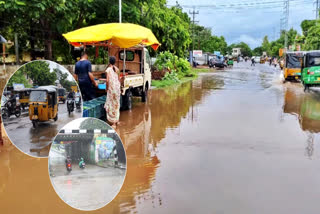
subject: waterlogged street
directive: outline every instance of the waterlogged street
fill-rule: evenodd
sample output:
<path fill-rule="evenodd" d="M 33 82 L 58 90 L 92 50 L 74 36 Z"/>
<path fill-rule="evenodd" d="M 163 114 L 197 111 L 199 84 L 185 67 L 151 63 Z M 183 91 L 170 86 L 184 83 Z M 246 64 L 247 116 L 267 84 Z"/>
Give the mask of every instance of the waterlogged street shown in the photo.
<path fill-rule="evenodd" d="M 55 122 L 52 120 L 45 122 L 39 123 L 39 126 L 37 128 L 33 128 L 32 122 L 29 118 L 28 113 L 28 108 L 24 111 L 23 111 L 21 117 L 17 118 L 13 115 L 8 119 L 4 121 L 5 129 L 12 142 L 25 153 L 38 157 L 47 157 L 49 152 L 50 144 L 52 140 L 57 134 L 60 129 L 69 122 L 77 118 L 81 117 L 82 112 L 76 109 L 68 116 L 67 104 L 60 103 L 58 110 L 58 120 Z"/>
<path fill-rule="evenodd" d="M 282 82 L 278 68 L 257 64 L 254 68 L 248 63 L 242 62 L 229 69 L 200 74 L 196 80 L 172 87 L 150 91 L 148 103 L 135 102 L 132 111 L 122 111 L 120 118 L 121 123 L 117 130 L 125 146 L 127 158 L 127 172 L 124 185 L 115 200 L 95 213 L 224 213 L 250 214 L 263 213 L 317 214 L 320 191 L 320 93 L 315 91 L 304 93 L 300 83 Z M 66 204 L 57 196 L 50 183 L 47 159 L 35 159 L 25 156 L 12 146 L 7 144 L 0 148 L 0 199 L 4 213 L 34 213 L 36 206 L 38 211 L 45 213 L 81 213 Z"/>

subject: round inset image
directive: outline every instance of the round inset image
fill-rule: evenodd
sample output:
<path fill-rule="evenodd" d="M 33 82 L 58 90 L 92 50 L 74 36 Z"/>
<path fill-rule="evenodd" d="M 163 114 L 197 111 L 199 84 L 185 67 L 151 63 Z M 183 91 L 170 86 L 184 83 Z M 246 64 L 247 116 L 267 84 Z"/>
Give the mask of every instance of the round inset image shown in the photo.
<path fill-rule="evenodd" d="M 56 192 L 63 201 L 72 207 L 81 210 L 95 210 L 103 207 L 113 200 L 120 190 L 124 181 L 126 173 L 126 157 L 123 145 L 118 135 L 108 124 L 101 120 L 94 118 L 79 118 L 69 123 L 61 130 L 54 140 L 49 153 L 49 174 L 51 182 Z"/>
<path fill-rule="evenodd" d="M 75 80 L 68 70 L 62 66 L 54 62 L 45 60 L 37 60 L 26 64 L 20 67 L 9 79 L 3 92 L 1 100 L 1 115 L 5 130 L 12 143 L 20 150 L 25 153 L 34 157 L 47 157 L 49 152 L 50 146 L 53 139 L 61 128 L 70 121 L 82 117 L 82 106 L 80 90 Z"/>

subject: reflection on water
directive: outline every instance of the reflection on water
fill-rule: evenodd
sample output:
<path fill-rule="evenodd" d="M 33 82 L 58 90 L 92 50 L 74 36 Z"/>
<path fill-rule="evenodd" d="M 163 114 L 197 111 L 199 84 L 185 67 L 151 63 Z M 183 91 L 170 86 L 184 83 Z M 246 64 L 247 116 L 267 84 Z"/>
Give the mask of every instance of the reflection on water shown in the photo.
<path fill-rule="evenodd" d="M 307 137 L 305 153 L 310 159 L 314 153 L 314 148 L 315 134 L 320 133 L 320 95 L 316 93 L 304 93 L 301 91 L 293 89 L 295 88 L 288 87 L 285 91 L 284 99 L 283 112 L 297 116 L 301 129 L 307 132 Z"/>

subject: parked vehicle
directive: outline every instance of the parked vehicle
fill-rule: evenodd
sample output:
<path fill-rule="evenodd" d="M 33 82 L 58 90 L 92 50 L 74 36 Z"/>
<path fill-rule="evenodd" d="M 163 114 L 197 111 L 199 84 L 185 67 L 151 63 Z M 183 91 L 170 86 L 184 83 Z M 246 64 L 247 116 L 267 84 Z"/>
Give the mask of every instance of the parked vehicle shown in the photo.
<path fill-rule="evenodd" d="M 4 96 L 2 97 L 1 110 L 2 118 L 5 119 L 10 118 L 11 115 L 15 115 L 16 117 L 20 117 L 21 113 L 21 109 L 19 104 L 16 100 L 16 99 L 15 95 L 11 95 L 11 98 L 8 98 Z"/>
<path fill-rule="evenodd" d="M 64 88 L 59 88 L 58 91 L 58 96 L 59 102 L 61 102 L 65 103 L 66 101 L 66 89 Z"/>
<path fill-rule="evenodd" d="M 222 68 L 227 67 L 227 66 L 222 59 L 217 58 L 214 58 L 210 59 L 209 63 L 209 67 L 212 68 L 219 67 L 217 68 Z"/>
<path fill-rule="evenodd" d="M 58 97 L 57 88 L 54 86 L 41 86 L 39 87 L 31 90 L 29 101 L 29 118 L 32 122 L 33 123 L 33 127 L 36 128 L 37 127 L 39 122 L 43 122 L 48 121 L 52 119 L 57 122 L 58 116 Z"/>
<path fill-rule="evenodd" d="M 62 35 L 67 39 L 69 43 L 75 46 L 84 45 L 82 46 L 91 45 L 108 47 L 109 56 L 116 56 L 116 65 L 121 71 L 120 79 L 122 88 L 121 93 L 121 110 L 132 109 L 132 96 L 140 96 L 142 101 L 146 103 L 148 91 L 151 85 L 151 61 L 149 53 L 145 46 L 150 46 L 156 51 L 160 44 L 150 29 L 135 24 L 127 23 L 111 23 L 109 24 L 101 24 L 76 30 Z"/>
<path fill-rule="evenodd" d="M 305 91 L 310 89 L 308 88 L 311 87 L 319 87 L 320 85 L 320 50 L 316 50 L 318 51 L 309 51 L 305 53 L 304 58 L 303 71 L 302 69 L 301 79 L 302 83 L 304 86 Z"/>
<path fill-rule="evenodd" d="M 128 110 L 132 108 L 132 96 L 136 96 L 141 97 L 141 102 L 146 102 L 147 98 L 148 92 L 151 86 L 151 64 L 150 57 L 149 53 L 147 49 L 142 47 L 138 47 L 126 49 L 122 49 L 112 46 L 109 49 L 109 54 L 116 57 L 116 64 L 119 68 L 121 72 L 120 75 L 120 79 L 122 87 L 121 96 L 122 101 L 121 104 L 121 110 Z"/>
<path fill-rule="evenodd" d="M 286 80 L 291 80 L 300 79 L 301 77 L 301 71 L 303 64 L 304 52 L 300 51 L 292 51 L 284 53 L 284 60 L 285 58 L 283 70 L 284 78 Z"/>

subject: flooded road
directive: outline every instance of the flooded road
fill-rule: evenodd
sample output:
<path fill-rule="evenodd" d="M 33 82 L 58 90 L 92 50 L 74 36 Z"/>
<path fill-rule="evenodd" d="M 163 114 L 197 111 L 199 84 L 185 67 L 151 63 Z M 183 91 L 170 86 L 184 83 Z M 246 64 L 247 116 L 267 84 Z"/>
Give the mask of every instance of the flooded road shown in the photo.
<path fill-rule="evenodd" d="M 4 121 L 5 130 L 10 138 L 19 149 L 28 154 L 38 157 L 47 157 L 49 152 L 50 144 L 52 140 L 56 135 L 60 129 L 70 121 L 82 116 L 82 111 L 76 110 L 69 115 L 68 116 L 67 105 L 65 104 L 59 103 L 58 116 L 58 120 L 55 122 L 52 120 L 45 122 L 41 122 L 37 128 L 33 128 L 32 122 L 29 118 L 28 113 L 28 109 L 26 109 L 19 118 L 12 116 L 8 119 Z"/>
<path fill-rule="evenodd" d="M 201 74 L 197 80 L 168 88 L 150 91 L 148 104 L 136 103 L 131 111 L 121 112 L 120 119 L 121 123 L 117 130 L 125 145 L 127 158 L 127 175 L 122 190 L 113 202 L 94 213 L 241 213 L 246 214 L 267 213 L 314 214 L 318 213 L 318 199 L 320 195 L 320 96 L 318 92 L 304 93 L 300 83 L 281 83 L 279 70 L 260 64 L 250 68 L 250 63 L 235 64 L 233 69 Z M 7 142 L 4 147 L 0 147 L 0 200 L 5 213 L 35 213 L 81 213 L 63 203 L 55 193 L 49 181 L 47 159 L 33 159 L 21 153 Z"/>

